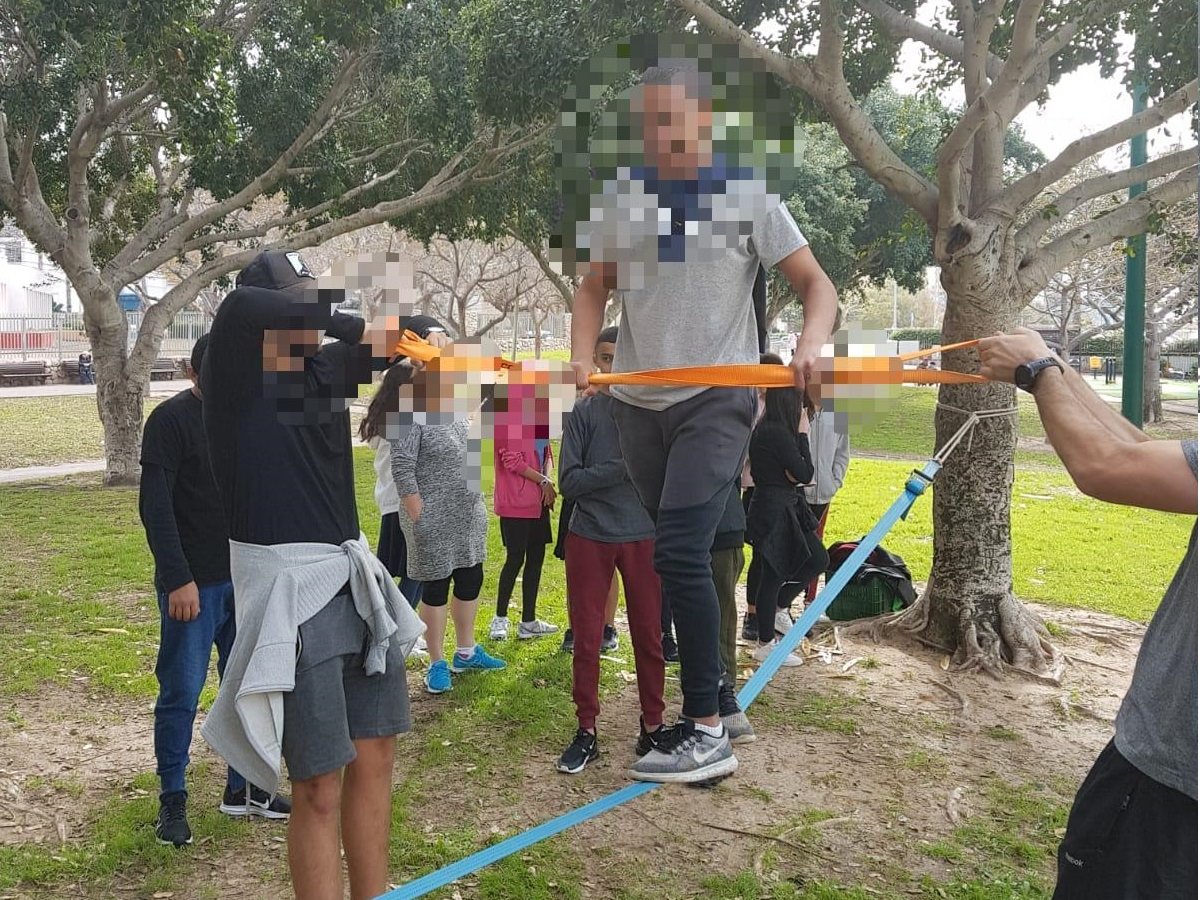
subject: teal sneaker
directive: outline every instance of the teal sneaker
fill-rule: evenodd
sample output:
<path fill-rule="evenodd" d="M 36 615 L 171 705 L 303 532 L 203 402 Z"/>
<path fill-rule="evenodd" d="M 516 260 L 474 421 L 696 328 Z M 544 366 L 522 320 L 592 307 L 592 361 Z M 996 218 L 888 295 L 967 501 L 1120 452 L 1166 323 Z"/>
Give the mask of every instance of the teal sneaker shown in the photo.
<path fill-rule="evenodd" d="M 456 651 L 453 655 L 449 670 L 456 674 L 472 670 L 497 670 L 506 668 L 505 662 L 488 654 L 481 645 L 476 644 L 472 655 L 468 658 L 464 658 Z"/>
<path fill-rule="evenodd" d="M 439 660 L 431 665 L 425 676 L 425 686 L 428 693 L 439 694 L 450 691 L 452 687 L 450 668 L 444 660 Z"/>

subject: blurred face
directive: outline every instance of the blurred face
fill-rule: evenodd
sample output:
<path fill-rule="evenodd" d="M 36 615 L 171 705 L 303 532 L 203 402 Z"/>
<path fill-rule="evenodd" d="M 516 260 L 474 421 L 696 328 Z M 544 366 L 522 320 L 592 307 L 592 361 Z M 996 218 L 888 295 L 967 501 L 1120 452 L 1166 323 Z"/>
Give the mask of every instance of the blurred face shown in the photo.
<path fill-rule="evenodd" d="M 635 109 L 640 115 L 646 162 L 670 177 L 684 177 L 693 173 L 699 166 L 707 164 L 711 157 L 712 115 L 709 103 L 690 96 L 683 85 L 647 85 L 642 87 Z"/>
<path fill-rule="evenodd" d="M 602 342 L 597 344 L 594 352 L 593 362 L 602 374 L 609 374 L 612 372 L 613 361 L 615 352 L 615 344 L 608 342 Z"/>
<path fill-rule="evenodd" d="M 315 355 L 320 349 L 322 337 L 321 331 L 316 329 L 295 330 L 291 329 L 265 331 L 263 339 L 263 371 L 288 372 L 303 371 L 305 359 Z"/>

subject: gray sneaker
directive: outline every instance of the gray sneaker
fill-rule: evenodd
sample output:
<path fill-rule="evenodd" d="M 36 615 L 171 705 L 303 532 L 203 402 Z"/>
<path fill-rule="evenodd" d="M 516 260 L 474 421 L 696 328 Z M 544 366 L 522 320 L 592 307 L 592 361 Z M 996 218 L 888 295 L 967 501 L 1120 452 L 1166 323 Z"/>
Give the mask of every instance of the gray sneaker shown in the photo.
<path fill-rule="evenodd" d="M 757 739 L 752 726 L 737 700 L 735 691 L 732 686 L 722 682 L 719 691 L 719 707 L 721 720 L 726 729 L 732 744 L 741 744 L 753 742 Z"/>
<path fill-rule="evenodd" d="M 634 763 L 628 773 L 634 780 L 662 783 L 688 783 L 711 782 L 732 774 L 738 766 L 727 731 L 723 728 L 720 737 L 714 737 L 702 731 L 697 730 L 693 721 L 684 719 L 670 729 L 670 733 L 658 742 L 656 747 Z"/>

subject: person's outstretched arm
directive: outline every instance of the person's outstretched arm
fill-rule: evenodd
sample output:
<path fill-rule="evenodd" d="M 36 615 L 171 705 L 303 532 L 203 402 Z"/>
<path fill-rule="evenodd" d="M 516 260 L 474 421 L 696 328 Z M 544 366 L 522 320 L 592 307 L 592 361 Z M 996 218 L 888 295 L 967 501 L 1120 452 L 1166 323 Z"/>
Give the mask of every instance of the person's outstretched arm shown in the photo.
<path fill-rule="evenodd" d="M 1118 436 L 1097 417 L 1089 406 L 1081 403 L 1069 384 L 1069 376 L 1054 366 L 1040 372 L 1033 393 L 1046 434 L 1080 491 L 1105 502 L 1192 515 L 1197 513 L 1197 482 L 1178 441 L 1131 441 Z M 992 380 L 1013 382 L 1016 367 L 1051 355 L 1041 336 L 1027 328 L 1011 334 L 984 339 L 980 342 L 981 373 Z"/>

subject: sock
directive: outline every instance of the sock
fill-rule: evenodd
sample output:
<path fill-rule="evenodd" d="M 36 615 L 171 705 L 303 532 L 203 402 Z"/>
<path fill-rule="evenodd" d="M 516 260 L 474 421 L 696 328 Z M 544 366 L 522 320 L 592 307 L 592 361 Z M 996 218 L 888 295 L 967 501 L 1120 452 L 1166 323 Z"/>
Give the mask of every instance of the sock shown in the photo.
<path fill-rule="evenodd" d="M 469 659 L 474 655 L 475 649 L 475 645 L 465 648 L 461 647 L 456 647 L 456 654 L 464 659 Z"/>
<path fill-rule="evenodd" d="M 695 721 L 694 725 L 696 730 L 713 737 L 721 737 L 724 733 L 724 725 L 721 723 L 715 726 L 709 726 Z"/>

